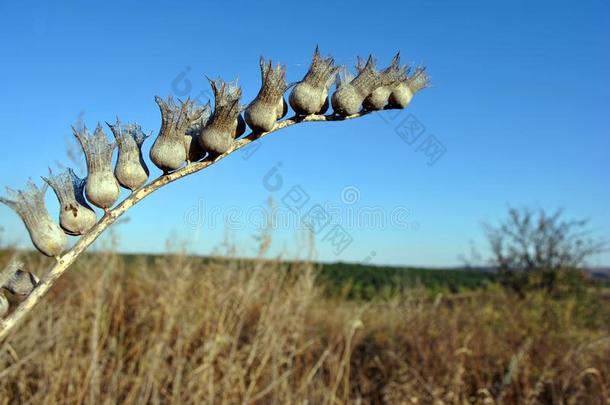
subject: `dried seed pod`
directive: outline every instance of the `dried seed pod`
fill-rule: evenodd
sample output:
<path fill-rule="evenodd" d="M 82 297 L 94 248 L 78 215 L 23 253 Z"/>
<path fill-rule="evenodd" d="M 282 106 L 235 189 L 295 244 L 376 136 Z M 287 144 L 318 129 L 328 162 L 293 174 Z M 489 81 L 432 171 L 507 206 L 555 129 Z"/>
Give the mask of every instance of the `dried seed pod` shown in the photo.
<path fill-rule="evenodd" d="M 114 125 L 107 123 L 113 134 L 118 145 L 118 157 L 114 172 L 116 178 L 121 186 L 132 191 L 139 188 L 147 182 L 149 175 L 149 171 L 142 155 L 142 147 L 143 143 L 149 136 L 144 133 L 139 125 L 133 124 L 122 125 L 118 119 Z"/>
<path fill-rule="evenodd" d="M 8 312 L 9 308 L 9 303 L 8 301 L 2 292 L 0 290 L 0 318 L 4 317 Z"/>
<path fill-rule="evenodd" d="M 328 108 L 328 90 L 337 75 L 339 68 L 334 65 L 334 61 L 333 57 L 321 58 L 319 48 L 316 47 L 310 67 L 307 73 L 303 79 L 295 85 L 289 97 L 290 105 L 296 113 L 301 115 L 320 114 L 324 114 Z"/>
<path fill-rule="evenodd" d="M 112 206 L 117 200 L 120 194 L 120 187 L 113 173 L 112 164 L 112 157 L 114 149 L 116 145 L 114 142 L 109 142 L 103 129 L 99 122 L 92 136 L 85 126 L 82 130 L 73 129 L 75 135 L 82 147 L 86 157 L 88 173 L 85 193 L 88 201 L 98 207 L 106 210 Z"/>
<path fill-rule="evenodd" d="M 408 69 L 407 65 L 400 67 L 400 55 L 398 52 L 392 60 L 390 65 L 380 73 L 382 82 L 381 86 L 375 89 L 371 94 L 367 96 L 363 102 L 363 106 L 365 109 L 370 111 L 381 110 L 387 105 L 390 96 L 395 87 L 406 80 L 408 76 Z"/>
<path fill-rule="evenodd" d="M 430 79 L 426 72 L 424 67 L 418 67 L 411 76 L 400 82 L 393 89 L 389 97 L 389 107 L 394 108 L 406 108 L 416 93 L 430 85 Z"/>
<path fill-rule="evenodd" d="M 65 234 L 58 225 L 53 222 L 46 208 L 44 201 L 44 197 L 47 187 L 47 183 L 40 189 L 30 180 L 25 191 L 15 191 L 7 188 L 8 198 L 0 198 L 0 201 L 11 208 L 20 216 L 28 231 L 34 245 L 39 251 L 45 255 L 53 257 L 58 257 L 63 251 L 67 244 L 67 238 Z"/>
<path fill-rule="evenodd" d="M 4 288 L 13 294 L 23 296 L 29 295 L 38 284 L 39 280 L 35 275 L 27 271 L 22 270 L 23 266 L 23 263 L 12 260 L 2 273 L 0 277 L 0 287 Z"/>
<path fill-rule="evenodd" d="M 97 217 L 95 212 L 86 201 L 84 197 L 84 192 L 86 180 L 79 178 L 72 169 L 68 168 L 67 170 L 57 175 L 53 175 L 49 168 L 49 178 L 42 177 L 44 181 L 51 186 L 59 201 L 60 205 L 60 213 L 59 218 L 61 227 L 67 234 L 75 236 L 84 234 L 87 231 L 96 223 Z"/>
<path fill-rule="evenodd" d="M 241 97 L 241 90 L 236 82 L 227 83 L 221 80 L 212 80 L 208 79 L 214 92 L 215 100 L 215 107 L 209 122 L 201 131 L 198 139 L 201 147 L 213 156 L 222 154 L 228 152 L 233 144 L 235 138 L 239 133 L 238 129 L 241 109 L 239 102 Z"/>
<path fill-rule="evenodd" d="M 254 131 L 267 132 L 272 130 L 277 120 L 285 115 L 287 108 L 283 95 L 289 86 L 285 80 L 285 66 L 278 64 L 274 69 L 271 60 L 267 63 L 262 56 L 260 62 L 262 85 L 256 98 L 246 107 L 244 115 L 245 121 Z"/>
<path fill-rule="evenodd" d="M 39 280 L 35 275 L 29 272 L 21 270 L 17 270 L 5 285 L 4 287 L 13 294 L 23 296 L 29 295 L 38 284 Z"/>
<path fill-rule="evenodd" d="M 198 117 L 190 126 L 186 131 L 184 135 L 184 145 L 187 156 L 187 162 L 193 162 L 201 160 L 206 154 L 199 144 L 198 138 L 200 133 L 210 120 L 211 112 L 211 106 L 209 101 L 204 105 L 195 105 L 193 111 Z"/>
<path fill-rule="evenodd" d="M 165 172 L 167 172 L 178 169 L 186 162 L 187 158 L 184 136 L 188 128 L 200 118 L 202 111 L 194 109 L 194 102 L 187 100 L 178 107 L 174 102 L 171 96 L 165 101 L 157 96 L 155 100 L 160 109 L 162 117 L 162 125 L 159 134 L 150 151 L 150 157 L 155 165 Z"/>
<path fill-rule="evenodd" d="M 352 115 L 358 113 L 362 106 L 363 100 L 377 88 L 382 85 L 382 79 L 380 73 L 376 70 L 373 58 L 370 55 L 363 67 L 359 61 L 357 68 L 359 73 L 353 80 L 349 80 L 349 77 L 342 77 L 337 84 L 337 89 L 333 95 L 331 100 L 334 112 L 341 115 Z"/>

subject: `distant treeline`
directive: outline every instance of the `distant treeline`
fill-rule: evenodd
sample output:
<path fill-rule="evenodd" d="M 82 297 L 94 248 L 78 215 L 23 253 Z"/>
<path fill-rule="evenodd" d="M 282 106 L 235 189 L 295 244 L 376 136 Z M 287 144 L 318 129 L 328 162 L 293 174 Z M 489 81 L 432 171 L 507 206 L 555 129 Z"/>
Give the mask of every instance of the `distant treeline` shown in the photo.
<path fill-rule="evenodd" d="M 318 279 L 329 295 L 339 295 L 354 299 L 370 299 L 380 297 L 388 297 L 415 288 L 424 288 L 433 293 L 443 292 L 454 293 L 480 289 L 491 282 L 495 282 L 497 275 L 492 272 L 479 269 L 440 269 L 405 267 L 378 266 L 367 264 L 341 263 L 319 263 L 315 266 L 318 270 Z M 193 258 L 203 267 L 210 262 L 226 261 L 228 266 L 235 265 L 237 261 L 244 265 L 256 259 L 199 257 Z M 151 265 L 158 257 L 154 255 L 122 255 L 127 265 L 144 260 Z M 288 271 L 298 267 L 296 262 L 284 262 Z M 242 268 L 249 266 L 238 266 Z"/>
<path fill-rule="evenodd" d="M 315 266 L 318 270 L 318 279 L 329 296 L 340 296 L 351 299 L 359 299 L 388 298 L 408 290 L 420 288 L 428 290 L 431 294 L 442 293 L 457 293 L 477 290 L 498 281 L 498 274 L 488 269 L 478 268 L 458 268 L 448 269 L 382 266 L 341 262 L 337 263 L 319 263 Z M 256 259 L 193 256 L 192 259 L 196 268 L 204 269 L 210 263 L 225 262 L 229 268 L 245 268 L 254 266 L 241 266 L 261 261 Z M 172 255 L 118 254 L 121 259 L 128 269 L 138 265 L 149 266 L 155 264 L 156 260 L 166 259 Z M 299 268 L 298 262 L 284 262 L 280 263 L 276 260 L 264 260 L 291 271 Z M 27 260 L 37 260 L 39 255 L 29 252 L 22 252 L 23 258 Z M 608 280 L 596 278 L 599 285 L 609 286 Z M 0 257 L 7 255 L 8 251 L 0 251 Z M 96 255 L 96 253 L 88 253 L 84 255 Z M 76 269 L 81 269 L 77 262 Z"/>
<path fill-rule="evenodd" d="M 400 267 L 378 266 L 346 263 L 320 264 L 320 278 L 331 294 L 343 294 L 349 298 L 364 299 L 370 299 L 376 297 L 388 297 L 409 289 L 418 288 L 425 288 L 434 293 L 441 292 L 455 293 L 479 289 L 496 280 L 496 274 L 487 271 L 464 269 L 434 269 L 407 267 Z"/>

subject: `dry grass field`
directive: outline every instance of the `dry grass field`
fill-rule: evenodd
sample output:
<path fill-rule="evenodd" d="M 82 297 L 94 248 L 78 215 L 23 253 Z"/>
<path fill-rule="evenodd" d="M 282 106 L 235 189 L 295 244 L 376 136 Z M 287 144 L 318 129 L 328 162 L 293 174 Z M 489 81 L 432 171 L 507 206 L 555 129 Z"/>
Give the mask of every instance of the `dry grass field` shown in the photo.
<path fill-rule="evenodd" d="M 361 301 L 326 295 L 317 280 L 315 264 L 293 265 L 289 272 L 281 261 L 213 261 L 203 264 L 185 255 L 170 255 L 152 260 L 141 256 L 127 264 L 117 255 L 110 253 L 83 257 L 36 310 L 0 347 L 0 404 L 85 404 L 298 403 L 323 404 L 364 403 L 537 403 L 604 404 L 610 402 L 610 367 L 609 302 L 592 296 L 552 299 L 534 292 L 522 300 L 496 286 L 459 298 L 439 295 L 431 299 L 428 292 L 416 289 L 387 300 Z"/>

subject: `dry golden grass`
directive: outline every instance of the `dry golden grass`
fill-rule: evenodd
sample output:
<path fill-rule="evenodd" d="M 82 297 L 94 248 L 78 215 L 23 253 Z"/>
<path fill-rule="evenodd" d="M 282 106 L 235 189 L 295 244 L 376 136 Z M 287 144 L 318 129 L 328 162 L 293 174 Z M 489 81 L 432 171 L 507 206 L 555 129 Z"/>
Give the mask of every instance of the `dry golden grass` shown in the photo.
<path fill-rule="evenodd" d="M 368 403 L 608 403 L 610 396 L 610 340 L 607 323 L 608 303 L 597 300 L 585 305 L 574 297 L 555 301 L 536 294 L 520 300 L 498 289 L 455 300 L 439 297 L 436 301 L 417 291 L 388 302 L 364 303 L 325 297 L 316 282 L 314 265 L 304 264 L 288 273 L 280 262 L 241 263 L 220 261 L 203 266 L 183 255 L 167 256 L 152 263 L 144 258 L 128 265 L 113 254 L 84 256 L 28 319 L 0 347 L 0 404 L 86 404 L 305 403 L 315 404 Z"/>

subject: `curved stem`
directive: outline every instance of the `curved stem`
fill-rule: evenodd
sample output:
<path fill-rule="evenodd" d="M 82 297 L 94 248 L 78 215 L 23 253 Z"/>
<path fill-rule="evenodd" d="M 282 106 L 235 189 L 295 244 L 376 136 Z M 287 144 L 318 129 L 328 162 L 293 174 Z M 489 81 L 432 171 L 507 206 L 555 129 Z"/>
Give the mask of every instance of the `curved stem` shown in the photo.
<path fill-rule="evenodd" d="M 303 122 L 332 121 L 341 121 L 361 117 L 370 112 L 364 111 L 350 116 L 320 115 L 312 115 L 304 117 L 294 117 L 278 122 L 271 131 L 263 133 L 251 133 L 245 137 L 235 141 L 234 145 L 230 151 L 211 160 L 205 160 L 189 164 L 175 171 L 161 176 L 134 192 L 114 208 L 106 213 L 87 233 L 82 236 L 74 246 L 57 259 L 56 263 L 40 281 L 36 288 L 31 292 L 10 315 L 0 321 L 0 342 L 4 339 L 7 335 L 33 308 L 51 288 L 55 282 L 94 241 L 112 224 L 129 209 L 155 191 L 172 182 L 189 175 L 200 171 L 216 163 L 235 151 L 254 141 L 279 130 Z"/>

